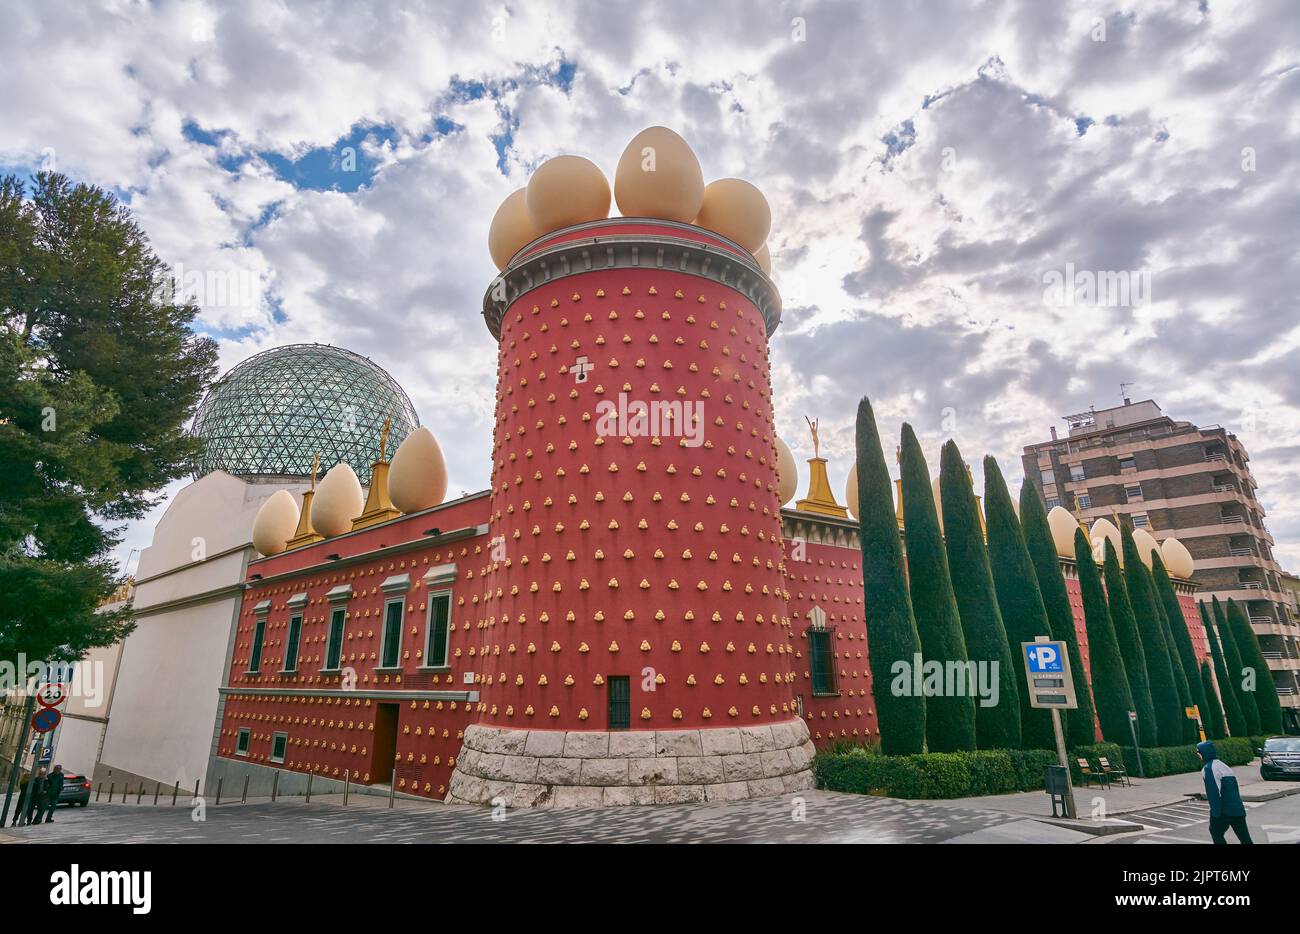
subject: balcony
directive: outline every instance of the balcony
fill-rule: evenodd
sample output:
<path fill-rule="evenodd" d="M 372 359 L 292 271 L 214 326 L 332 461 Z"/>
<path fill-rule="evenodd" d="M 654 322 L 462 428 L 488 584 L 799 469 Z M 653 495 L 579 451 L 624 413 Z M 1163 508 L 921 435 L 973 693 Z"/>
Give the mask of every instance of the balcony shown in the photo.
<path fill-rule="evenodd" d="M 1233 557 L 1252 557 L 1256 555 L 1250 547 L 1231 547 L 1229 550 L 1229 555 Z"/>
<path fill-rule="evenodd" d="M 1226 456 L 1222 453 L 1207 453 L 1205 457 L 1205 462 L 1226 462 Z"/>
<path fill-rule="evenodd" d="M 1245 517 L 1241 515 L 1221 515 L 1221 523 L 1226 525 L 1245 524 Z"/>

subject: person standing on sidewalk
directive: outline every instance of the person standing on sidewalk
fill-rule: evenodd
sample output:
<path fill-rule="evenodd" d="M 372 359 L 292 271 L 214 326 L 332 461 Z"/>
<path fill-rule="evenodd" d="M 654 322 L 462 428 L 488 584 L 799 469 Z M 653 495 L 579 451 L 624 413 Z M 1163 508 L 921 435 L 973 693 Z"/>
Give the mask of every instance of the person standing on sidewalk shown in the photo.
<path fill-rule="evenodd" d="M 61 764 L 54 766 L 52 773 L 47 777 L 46 791 L 43 812 L 39 812 L 36 820 L 40 823 L 41 813 L 44 813 L 44 823 L 52 822 L 53 813 L 58 804 L 65 781 L 65 777 Z"/>
<path fill-rule="evenodd" d="M 1203 741 L 1197 745 L 1197 752 L 1205 763 L 1202 771 L 1210 813 L 1209 828 L 1213 843 L 1217 845 L 1226 845 L 1226 831 L 1230 826 L 1242 845 L 1253 844 L 1247 824 L 1244 804 L 1240 795 L 1237 779 L 1229 766 L 1219 759 L 1212 741 Z"/>
<path fill-rule="evenodd" d="M 23 824 L 28 825 L 36 822 L 43 810 L 47 784 L 47 776 L 45 767 L 40 767 L 28 783 L 26 804 Z"/>
<path fill-rule="evenodd" d="M 25 813 L 30 799 L 29 794 L 30 784 L 33 777 L 31 772 L 22 772 L 19 782 L 16 806 L 13 811 L 10 825 L 15 826 L 20 824 Z"/>

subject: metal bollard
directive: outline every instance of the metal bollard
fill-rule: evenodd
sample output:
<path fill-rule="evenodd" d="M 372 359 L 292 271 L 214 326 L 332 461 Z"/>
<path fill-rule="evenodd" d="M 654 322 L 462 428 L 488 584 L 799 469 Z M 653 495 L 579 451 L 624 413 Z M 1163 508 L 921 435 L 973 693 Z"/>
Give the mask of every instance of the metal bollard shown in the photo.
<path fill-rule="evenodd" d="M 112 804 L 115 785 L 116 784 L 110 781 L 110 785 L 108 803 Z"/>
<path fill-rule="evenodd" d="M 350 784 L 350 769 L 345 769 L 345 776 L 343 798 L 343 805 L 347 806 L 349 798 Z"/>
<path fill-rule="evenodd" d="M 220 806 L 223 778 L 219 778 L 218 783 L 215 801 L 215 806 Z"/>
<path fill-rule="evenodd" d="M 307 788 L 306 789 L 305 803 L 309 804 L 311 800 L 311 795 L 312 783 L 314 775 L 314 771 L 309 771 L 308 776 Z"/>
<path fill-rule="evenodd" d="M 102 779 L 96 786 L 95 802 L 99 802 L 102 789 Z"/>
<path fill-rule="evenodd" d="M 200 784 L 200 780 L 197 778 L 195 784 L 194 797 L 196 800 L 199 796 Z"/>
<path fill-rule="evenodd" d="M 145 786 L 143 781 L 141 781 L 141 784 L 137 794 L 137 806 L 141 803 L 143 795 L 145 790 Z"/>
<path fill-rule="evenodd" d="M 273 776 L 273 784 L 271 794 L 271 801 L 274 803 L 277 797 L 278 786 L 279 770 L 277 770 Z"/>
<path fill-rule="evenodd" d="M 249 785 L 250 776 L 246 773 L 241 800 L 241 804 L 246 804 Z"/>
<path fill-rule="evenodd" d="M 171 805 L 174 806 L 176 805 L 178 795 L 179 787 L 179 781 L 175 781 Z"/>
<path fill-rule="evenodd" d="M 158 800 L 160 789 L 160 781 L 156 781 L 155 793 L 153 799 L 153 805 L 156 806 L 158 802 Z"/>
<path fill-rule="evenodd" d="M 392 809 L 394 802 L 396 782 L 394 774 L 390 779 L 390 789 L 387 807 Z"/>

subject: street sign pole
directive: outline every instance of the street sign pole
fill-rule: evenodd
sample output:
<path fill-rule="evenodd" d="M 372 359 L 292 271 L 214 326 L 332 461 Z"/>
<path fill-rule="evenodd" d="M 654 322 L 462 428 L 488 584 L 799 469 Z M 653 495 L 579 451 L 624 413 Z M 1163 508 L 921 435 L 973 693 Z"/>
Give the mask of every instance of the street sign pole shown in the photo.
<path fill-rule="evenodd" d="M 1066 791 L 1064 799 L 1066 817 L 1070 819 L 1077 819 L 1077 813 L 1070 770 L 1067 759 L 1064 735 L 1059 709 L 1054 706 L 1051 710 L 1057 752 L 1060 764 L 1065 770 Z"/>
<path fill-rule="evenodd" d="M 1130 728 L 1135 754 L 1138 773 L 1139 777 L 1144 777 L 1136 724 L 1137 720 L 1137 715 L 1135 711 L 1129 711 L 1129 718 Z"/>
<path fill-rule="evenodd" d="M 26 749 L 29 728 L 35 706 L 35 691 L 28 694 L 19 741 L 16 749 L 7 787 L 3 808 L 0 812 L 0 828 L 6 826 L 15 786 L 18 779 Z"/>

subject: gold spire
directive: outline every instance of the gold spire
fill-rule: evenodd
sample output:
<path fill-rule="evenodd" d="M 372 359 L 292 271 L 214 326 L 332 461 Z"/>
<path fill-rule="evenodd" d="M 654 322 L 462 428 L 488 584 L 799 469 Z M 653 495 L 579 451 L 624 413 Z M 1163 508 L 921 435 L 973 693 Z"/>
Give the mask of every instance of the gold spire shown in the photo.
<path fill-rule="evenodd" d="M 830 486 L 826 470 L 827 461 L 819 455 L 818 421 L 805 416 L 812 436 L 814 455 L 808 462 L 810 467 L 810 480 L 808 496 L 795 504 L 795 510 L 840 518 L 848 518 L 847 509 L 836 502 Z"/>
<path fill-rule="evenodd" d="M 320 457 L 317 452 L 313 457 L 309 491 L 303 492 L 299 520 L 294 534 L 286 543 L 286 547 L 291 549 L 323 540 L 325 537 L 316 532 L 311 522 L 311 508 L 314 497 L 317 474 L 319 469 Z"/>
<path fill-rule="evenodd" d="M 391 420 L 386 418 L 381 429 L 378 451 L 378 459 L 372 464 L 371 481 L 362 513 L 352 523 L 353 531 L 381 523 L 402 516 L 400 510 L 396 509 L 389 498 L 387 482 L 389 463 L 386 459 L 386 449 L 389 432 L 391 428 Z"/>

